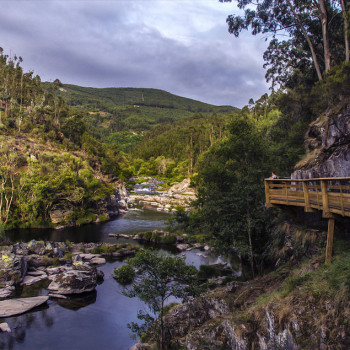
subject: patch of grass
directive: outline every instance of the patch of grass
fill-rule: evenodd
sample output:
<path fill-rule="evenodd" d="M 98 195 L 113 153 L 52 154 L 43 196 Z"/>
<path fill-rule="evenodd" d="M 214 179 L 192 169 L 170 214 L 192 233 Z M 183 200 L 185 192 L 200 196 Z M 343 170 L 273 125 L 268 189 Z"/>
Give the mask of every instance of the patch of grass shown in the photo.
<path fill-rule="evenodd" d="M 63 256 L 63 260 L 64 259 L 71 262 L 73 257 L 73 254 L 71 253 L 67 253 Z"/>
<path fill-rule="evenodd" d="M 92 254 L 111 254 L 117 250 L 118 248 L 116 246 L 112 245 L 108 245 L 103 243 L 102 245 L 94 247 L 91 251 Z"/>
<path fill-rule="evenodd" d="M 45 257 L 42 258 L 42 263 L 45 264 L 43 265 L 47 267 L 48 266 L 53 265 L 53 259 L 49 258 L 45 256 Z"/>

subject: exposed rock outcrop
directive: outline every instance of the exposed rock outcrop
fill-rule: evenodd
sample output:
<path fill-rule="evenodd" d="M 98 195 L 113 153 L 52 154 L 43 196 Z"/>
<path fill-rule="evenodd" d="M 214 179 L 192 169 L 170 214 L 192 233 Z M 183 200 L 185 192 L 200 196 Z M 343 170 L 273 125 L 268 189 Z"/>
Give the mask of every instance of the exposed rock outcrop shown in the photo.
<path fill-rule="evenodd" d="M 74 209 L 72 204 L 66 201 L 58 203 L 57 203 L 50 209 L 49 214 L 52 223 L 55 224 L 60 224 L 65 223 L 70 220 L 71 215 L 72 217 L 73 211 Z"/>
<path fill-rule="evenodd" d="M 311 124 L 306 136 L 305 144 L 308 151 L 308 155 L 303 160 L 297 164 L 296 168 L 291 177 L 295 179 L 321 178 L 326 177 L 345 177 L 350 176 L 350 105 L 344 105 L 337 113 L 333 110 L 329 110 L 324 114 L 319 117 L 316 121 Z"/>
<path fill-rule="evenodd" d="M 97 272 L 96 268 L 92 267 L 87 264 L 83 263 L 74 263 L 71 268 L 67 268 L 64 272 L 54 275 L 53 275 L 51 284 L 48 286 L 48 290 L 52 293 L 63 294 L 63 295 L 70 294 L 79 294 L 85 292 L 89 292 L 95 289 L 97 282 Z"/>
<path fill-rule="evenodd" d="M 166 336 L 174 345 L 188 350 L 217 349 L 223 349 L 246 350 L 253 348 L 264 350 L 276 350 L 274 349 L 295 350 L 300 349 L 295 339 L 300 333 L 299 325 L 295 319 L 278 332 L 273 311 L 268 306 L 266 309 L 266 318 L 261 324 L 254 327 L 251 323 L 232 321 L 233 314 L 228 302 L 221 297 L 208 295 L 200 298 L 193 299 L 187 303 L 174 307 L 165 318 L 166 328 Z M 233 290 L 237 289 L 233 286 Z M 264 324 L 264 328 L 260 327 Z"/>
<path fill-rule="evenodd" d="M 166 336 L 171 339 L 179 337 L 180 338 L 185 336 L 191 329 L 199 327 L 209 320 L 227 314 L 229 311 L 228 305 L 223 299 L 209 296 L 204 296 L 204 297 L 192 299 L 186 303 L 175 307 L 172 310 L 166 318 Z"/>
<path fill-rule="evenodd" d="M 176 206 L 181 206 L 185 208 L 185 209 L 189 209 L 191 202 L 196 199 L 196 190 L 190 186 L 190 179 L 186 179 L 181 182 L 173 185 L 166 191 L 159 191 L 153 194 L 134 194 L 129 196 L 129 200 L 133 203 L 137 203 L 145 207 L 155 208 L 160 211 L 168 212 L 173 210 L 174 212 Z"/>
<path fill-rule="evenodd" d="M 101 265 L 106 263 L 106 259 L 100 256 L 104 255 L 121 259 L 135 254 L 139 247 L 123 244 L 79 243 L 49 242 L 32 240 L 28 243 L 17 243 L 12 246 L 4 246 L 0 247 L 0 299 L 8 298 L 14 295 L 16 288 L 25 285 L 29 286 L 37 283 L 43 280 L 48 279 L 52 281 L 48 289 L 57 294 L 78 294 L 94 290 L 97 283 L 103 280 L 104 276 L 103 272 L 96 269 L 96 266 Z M 102 254 L 94 254 L 90 252 L 96 250 Z"/>

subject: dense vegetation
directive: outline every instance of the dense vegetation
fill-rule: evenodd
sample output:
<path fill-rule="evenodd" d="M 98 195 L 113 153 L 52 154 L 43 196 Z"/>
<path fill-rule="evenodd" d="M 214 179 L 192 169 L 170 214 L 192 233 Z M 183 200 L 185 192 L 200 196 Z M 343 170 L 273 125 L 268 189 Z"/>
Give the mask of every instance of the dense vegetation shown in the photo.
<path fill-rule="evenodd" d="M 39 76 L 33 76 L 33 72 L 24 73 L 20 65 L 22 58 L 10 58 L 0 49 L 0 134 L 1 141 L 0 156 L 0 177 L 1 181 L 0 198 L 0 227 L 51 225 L 50 211 L 59 204 L 69 208 L 69 214 L 60 224 L 73 223 L 88 217 L 90 221 L 97 219 L 98 211 L 93 205 L 114 191 L 109 182 L 108 177 L 123 176 L 123 155 L 114 147 L 102 143 L 88 133 L 83 111 L 78 111 L 68 107 L 62 98 L 54 96 L 51 91 L 44 92 Z"/>
<path fill-rule="evenodd" d="M 223 137 L 225 121 L 229 118 L 221 113 L 238 110 L 229 106 L 218 107 L 173 95 L 160 90 L 148 89 L 94 89 L 62 84 L 57 78 L 53 83 L 42 83 L 39 76 L 33 76 L 33 72 L 24 73 L 21 67 L 22 58 L 10 57 L 0 50 L 0 77 L 1 187 L 0 222 L 2 226 L 11 227 L 47 226 L 52 224 L 52 211 L 62 209 L 67 215 L 62 219 L 55 219 L 55 224 L 77 224 L 106 218 L 99 210 L 97 204 L 113 192 L 112 181 L 117 178 L 126 179 L 133 175 L 156 175 L 166 177 L 172 182 L 181 180 L 192 173 L 199 154 L 205 151 L 218 138 Z M 193 110 L 201 113 L 192 117 Z M 168 142 L 171 138 L 172 147 Z"/>
<path fill-rule="evenodd" d="M 63 98 L 68 105 L 89 112 L 86 122 L 91 128 L 93 135 L 104 139 L 108 139 L 109 142 L 118 141 L 119 133 L 123 131 L 130 135 L 141 135 L 143 131 L 165 124 L 170 124 L 191 116 L 194 113 L 227 113 L 238 109 L 230 106 L 215 106 L 194 100 L 174 95 L 164 91 L 155 89 L 127 88 L 93 88 L 64 84 L 59 83 L 55 90 L 55 95 Z M 43 88 L 49 92 L 55 84 L 53 83 L 44 83 Z"/>

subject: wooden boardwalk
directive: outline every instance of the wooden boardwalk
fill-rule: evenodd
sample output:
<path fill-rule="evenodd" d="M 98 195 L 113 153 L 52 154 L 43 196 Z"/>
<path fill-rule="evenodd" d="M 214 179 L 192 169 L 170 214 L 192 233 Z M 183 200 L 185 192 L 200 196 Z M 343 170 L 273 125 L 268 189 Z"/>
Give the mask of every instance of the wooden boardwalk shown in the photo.
<path fill-rule="evenodd" d="M 305 212 L 321 211 L 324 218 L 328 218 L 328 231 L 326 255 L 326 263 L 331 262 L 334 230 L 334 219 L 336 215 L 344 216 L 350 217 L 350 177 L 339 178 L 326 178 L 304 179 L 300 180 L 294 179 L 265 179 L 265 188 L 266 206 L 295 206 L 304 207 Z"/>

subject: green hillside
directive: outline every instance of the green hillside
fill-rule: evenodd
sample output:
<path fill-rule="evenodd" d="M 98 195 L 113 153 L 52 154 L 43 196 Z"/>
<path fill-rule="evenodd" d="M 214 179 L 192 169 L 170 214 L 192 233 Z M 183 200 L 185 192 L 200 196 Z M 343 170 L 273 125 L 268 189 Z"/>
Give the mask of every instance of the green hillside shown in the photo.
<path fill-rule="evenodd" d="M 82 87 L 74 85 L 62 84 L 57 80 L 53 83 L 42 83 L 45 90 L 63 98 L 69 106 L 89 112 L 89 116 L 87 122 L 92 128 L 95 135 L 101 138 L 105 138 L 112 133 L 123 131 L 131 130 L 140 132 L 164 124 L 172 123 L 193 115 L 193 113 L 211 114 L 216 113 L 227 113 L 239 110 L 231 106 L 215 106 L 198 101 L 174 95 L 165 91 L 154 89 L 128 88 L 100 88 Z"/>
<path fill-rule="evenodd" d="M 174 95 L 163 90 L 143 88 L 98 88 L 84 87 L 67 84 L 63 84 L 59 86 L 57 93 L 64 98 L 67 103 L 71 106 L 83 106 L 89 109 L 98 109 L 107 112 L 112 112 L 115 108 L 119 108 L 127 106 L 159 108 L 165 109 L 186 111 L 192 113 L 196 112 L 207 113 L 224 113 L 233 111 L 238 109 L 231 106 L 216 106 L 191 99 Z M 44 88 L 48 89 L 54 83 L 44 83 Z"/>

